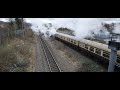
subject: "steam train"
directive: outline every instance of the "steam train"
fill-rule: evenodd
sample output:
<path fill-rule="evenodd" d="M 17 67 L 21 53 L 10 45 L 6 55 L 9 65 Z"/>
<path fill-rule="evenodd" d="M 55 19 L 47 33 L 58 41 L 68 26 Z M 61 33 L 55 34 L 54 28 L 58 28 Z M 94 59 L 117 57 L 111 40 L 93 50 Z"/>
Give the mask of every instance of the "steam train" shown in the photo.
<path fill-rule="evenodd" d="M 100 43 L 93 41 L 92 41 L 85 39 L 78 40 L 78 39 L 72 36 L 67 35 L 59 33 L 58 32 L 55 36 L 55 40 L 56 39 L 65 43 L 75 48 L 76 49 L 82 50 L 86 53 L 88 54 L 86 55 L 89 55 L 97 57 L 107 62 L 109 61 L 110 52 L 111 52 L 109 48 L 108 50 L 108 45 Z M 119 67 L 120 67 L 120 51 L 117 52 L 117 57 L 116 66 Z"/>

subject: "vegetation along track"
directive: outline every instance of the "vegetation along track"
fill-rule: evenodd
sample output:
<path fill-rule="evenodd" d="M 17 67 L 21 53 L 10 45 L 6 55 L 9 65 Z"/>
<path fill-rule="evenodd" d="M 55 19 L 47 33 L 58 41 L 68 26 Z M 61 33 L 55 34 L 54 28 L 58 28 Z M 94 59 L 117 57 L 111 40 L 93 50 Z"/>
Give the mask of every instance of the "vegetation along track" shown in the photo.
<path fill-rule="evenodd" d="M 41 43 L 43 50 L 43 51 L 45 55 L 46 60 L 48 64 L 50 71 L 51 72 L 61 72 L 61 70 L 58 65 L 56 61 L 54 56 L 51 51 L 47 45 L 46 41 L 44 40 L 43 40 L 42 36 L 39 35 L 39 39 Z"/>

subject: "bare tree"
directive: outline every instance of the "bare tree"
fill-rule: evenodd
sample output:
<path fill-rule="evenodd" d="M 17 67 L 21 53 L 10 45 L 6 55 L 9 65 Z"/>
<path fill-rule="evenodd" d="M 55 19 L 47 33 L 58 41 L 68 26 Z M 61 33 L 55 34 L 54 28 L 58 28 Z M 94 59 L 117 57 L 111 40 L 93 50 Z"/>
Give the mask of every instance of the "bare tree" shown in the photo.
<path fill-rule="evenodd" d="M 8 37 L 11 36 L 12 38 L 13 34 L 15 34 L 15 25 L 14 24 L 15 18 L 9 18 L 9 21 L 8 26 L 9 24 L 8 31 Z"/>
<path fill-rule="evenodd" d="M 24 24 L 25 20 L 22 18 L 15 18 L 15 22 L 17 26 L 17 30 L 23 30 L 23 37 L 24 35 Z"/>

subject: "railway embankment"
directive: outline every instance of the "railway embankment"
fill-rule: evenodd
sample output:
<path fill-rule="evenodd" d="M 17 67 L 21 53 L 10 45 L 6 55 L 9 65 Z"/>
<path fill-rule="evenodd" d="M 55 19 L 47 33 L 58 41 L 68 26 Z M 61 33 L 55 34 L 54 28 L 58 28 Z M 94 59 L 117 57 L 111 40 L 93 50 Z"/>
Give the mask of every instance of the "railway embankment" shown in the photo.
<path fill-rule="evenodd" d="M 61 67 L 63 71 L 68 72 L 106 72 L 107 70 L 103 67 L 93 60 L 87 57 L 73 49 L 69 47 L 63 43 L 54 39 L 50 38 L 48 39 L 47 40 L 47 41 L 52 49 L 54 53 L 57 58 L 57 61 L 60 66 Z"/>
<path fill-rule="evenodd" d="M 19 38 L 15 37 L 11 39 L 8 40 L 10 41 L 7 41 L 3 44 L 0 45 L 0 72 L 34 72 L 35 62 L 35 56 L 36 58 L 35 51 L 35 44 L 34 35 L 31 37 L 32 36 L 18 37 Z"/>

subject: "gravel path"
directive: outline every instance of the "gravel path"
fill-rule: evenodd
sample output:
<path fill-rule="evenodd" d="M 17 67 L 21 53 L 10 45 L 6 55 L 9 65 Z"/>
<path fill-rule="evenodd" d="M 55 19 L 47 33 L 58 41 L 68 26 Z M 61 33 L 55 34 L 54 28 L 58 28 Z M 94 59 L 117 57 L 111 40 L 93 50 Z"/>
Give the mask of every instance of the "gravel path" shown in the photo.
<path fill-rule="evenodd" d="M 70 48 L 64 44 L 56 40 L 47 38 L 48 39 L 46 39 L 49 45 L 57 59 L 57 61 L 60 67 L 63 72 L 106 72 L 107 70 L 101 66 L 99 65 L 95 62 L 89 58 L 88 58 L 85 56 L 84 56 L 76 51 Z"/>

